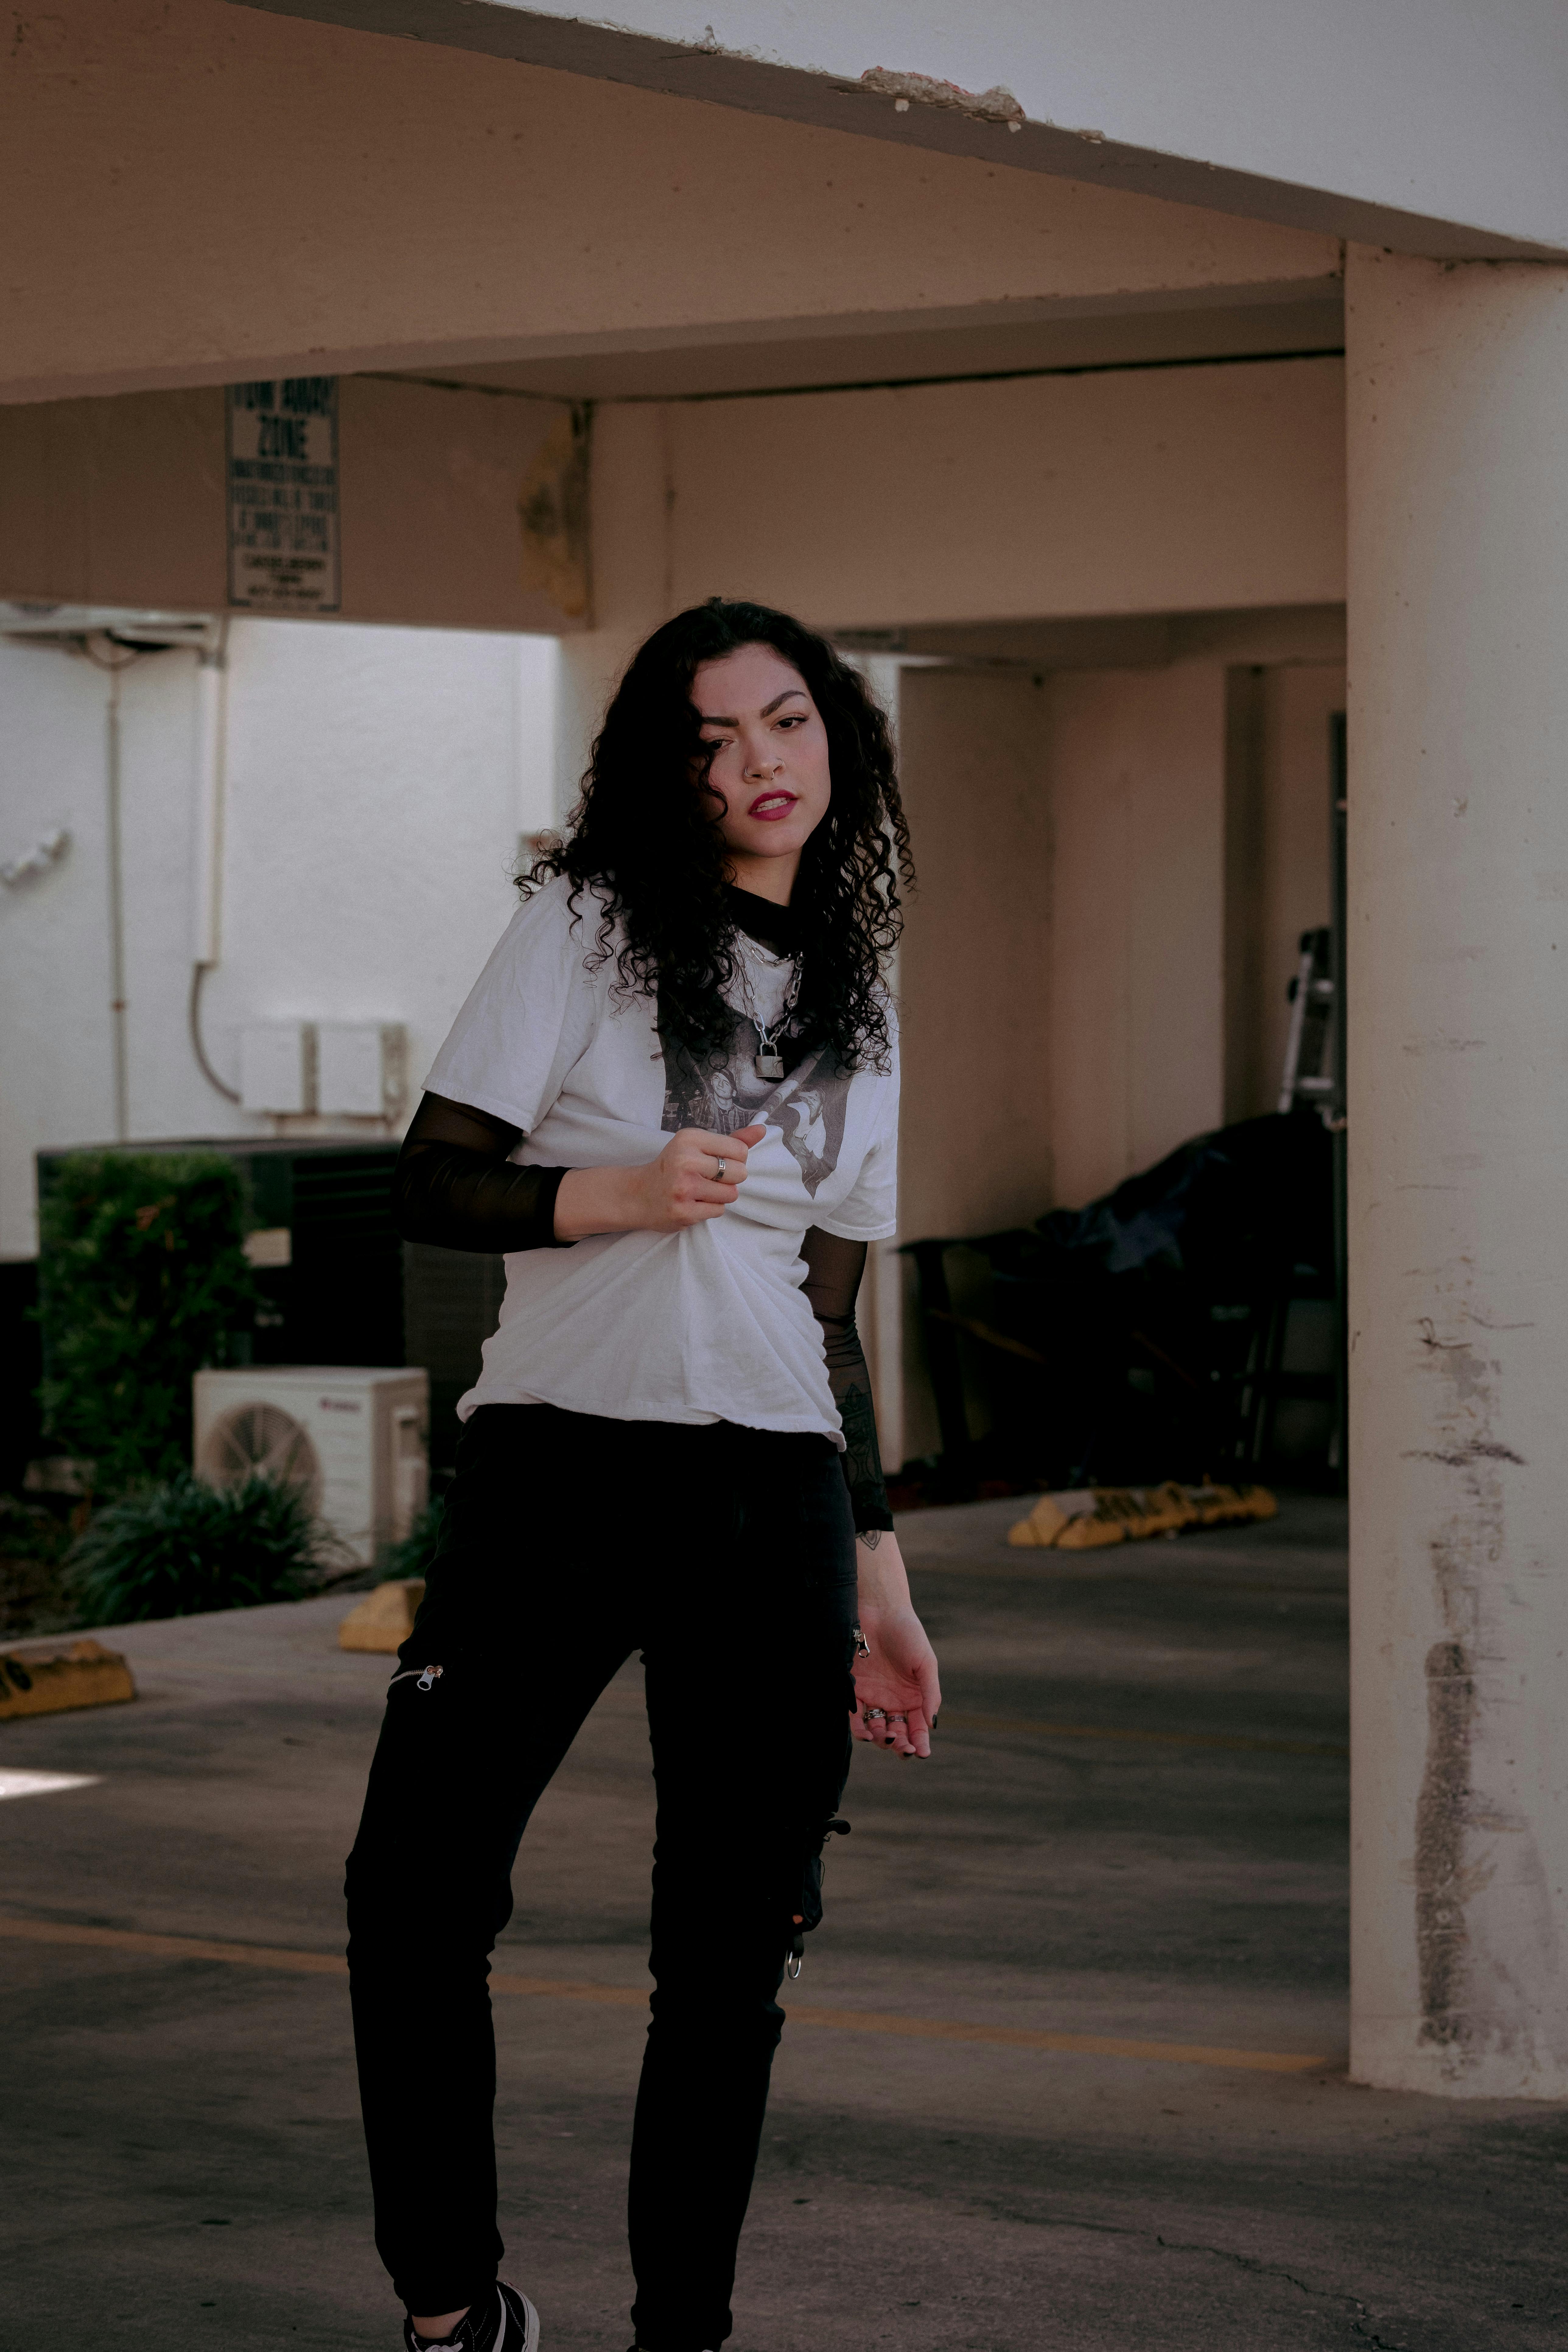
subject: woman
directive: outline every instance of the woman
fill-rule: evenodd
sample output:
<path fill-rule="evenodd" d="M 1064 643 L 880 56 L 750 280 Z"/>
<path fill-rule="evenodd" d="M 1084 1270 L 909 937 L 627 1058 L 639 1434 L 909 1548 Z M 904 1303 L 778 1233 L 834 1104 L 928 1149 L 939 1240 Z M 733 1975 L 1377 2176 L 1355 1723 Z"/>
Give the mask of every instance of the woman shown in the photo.
<path fill-rule="evenodd" d="M 398 1166 L 401 1225 L 413 1239 L 507 1254 L 507 1297 L 463 1415 L 458 1469 L 416 1626 L 402 1650 L 349 1873 L 351 1983 L 380 2251 L 407 2310 L 406 2344 L 534 2352 L 539 2321 L 526 2295 L 499 2283 L 488 1954 L 510 1915 L 510 1869 L 529 1815 L 596 1698 L 630 1654 L 643 1653 L 658 1798 L 650 1969 L 657 1982 L 634 2126 L 629 2211 L 637 2346 L 647 2352 L 711 2352 L 730 2333 L 729 2296 L 783 2013 L 774 1996 L 820 1913 L 821 1853 L 848 1771 L 849 1733 L 906 1757 L 928 1755 L 939 1698 L 935 1658 L 912 1608 L 887 1504 L 854 1300 L 868 1243 L 893 1232 L 897 1046 L 879 964 L 895 939 L 907 837 L 885 721 L 853 672 L 801 624 L 763 607 L 714 600 L 658 629 L 632 661 L 598 735 L 571 837 L 533 866 L 516 915 L 439 1053 Z"/>

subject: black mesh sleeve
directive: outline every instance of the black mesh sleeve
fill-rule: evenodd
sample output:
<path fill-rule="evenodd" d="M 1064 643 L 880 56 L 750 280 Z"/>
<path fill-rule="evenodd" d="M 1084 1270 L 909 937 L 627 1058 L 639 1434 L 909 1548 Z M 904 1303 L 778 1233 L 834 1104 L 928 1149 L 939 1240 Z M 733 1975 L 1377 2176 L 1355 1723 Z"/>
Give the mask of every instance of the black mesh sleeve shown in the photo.
<path fill-rule="evenodd" d="M 564 1170 L 515 1165 L 507 1158 L 522 1131 L 470 1107 L 426 1093 L 405 1136 L 394 1177 L 394 1213 L 400 1231 L 406 1239 L 459 1250 L 492 1254 L 571 1244 L 557 1242 L 554 1232 L 555 1199 Z"/>
<path fill-rule="evenodd" d="M 842 1461 L 858 1534 L 871 1536 L 893 1528 L 881 1465 L 870 1380 L 855 1320 L 856 1300 L 867 1257 L 867 1244 L 844 1240 L 814 1226 L 805 1235 L 801 1250 L 807 1270 L 803 1290 L 822 1328 L 830 1384 L 839 1411 L 846 1447 Z"/>

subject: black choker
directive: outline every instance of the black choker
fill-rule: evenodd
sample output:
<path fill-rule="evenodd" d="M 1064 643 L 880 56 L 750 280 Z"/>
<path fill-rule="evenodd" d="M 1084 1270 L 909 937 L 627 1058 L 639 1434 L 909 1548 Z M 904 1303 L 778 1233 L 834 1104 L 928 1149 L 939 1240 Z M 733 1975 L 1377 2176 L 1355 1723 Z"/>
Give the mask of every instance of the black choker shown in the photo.
<path fill-rule="evenodd" d="M 802 924 L 795 910 L 731 885 L 726 887 L 726 898 L 730 913 L 737 929 L 775 954 L 792 955 L 797 952 L 801 944 Z"/>

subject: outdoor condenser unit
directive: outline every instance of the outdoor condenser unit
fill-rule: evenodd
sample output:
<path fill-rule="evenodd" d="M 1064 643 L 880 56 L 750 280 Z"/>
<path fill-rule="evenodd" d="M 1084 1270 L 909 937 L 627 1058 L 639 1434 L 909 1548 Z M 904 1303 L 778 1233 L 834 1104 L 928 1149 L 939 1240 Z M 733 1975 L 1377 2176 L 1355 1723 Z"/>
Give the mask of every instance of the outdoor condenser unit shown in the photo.
<path fill-rule="evenodd" d="M 194 1463 L 197 1475 L 216 1486 L 236 1485 L 258 1471 L 298 1487 L 356 1564 L 372 1566 L 389 1545 L 406 1538 L 427 1497 L 428 1380 L 425 1370 L 354 1368 L 305 1365 L 205 1370 L 194 1376 Z"/>

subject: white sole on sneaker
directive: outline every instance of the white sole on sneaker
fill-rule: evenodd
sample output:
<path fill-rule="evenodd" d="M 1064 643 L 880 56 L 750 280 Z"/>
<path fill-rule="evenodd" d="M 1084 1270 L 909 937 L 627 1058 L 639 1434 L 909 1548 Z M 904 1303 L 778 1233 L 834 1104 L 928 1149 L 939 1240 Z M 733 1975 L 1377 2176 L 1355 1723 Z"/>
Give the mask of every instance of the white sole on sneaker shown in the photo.
<path fill-rule="evenodd" d="M 502 2309 L 502 2324 L 492 2352 L 539 2352 L 540 2337 L 539 2315 L 531 2302 L 521 2290 L 507 2285 L 500 2294 Z M 521 2305 L 522 2317 L 520 2323 L 511 2297 Z"/>

